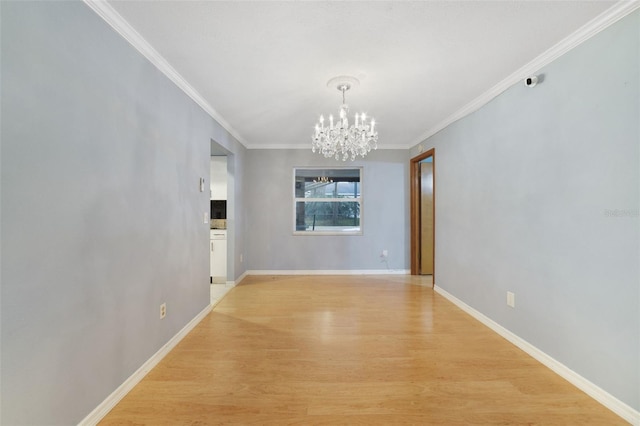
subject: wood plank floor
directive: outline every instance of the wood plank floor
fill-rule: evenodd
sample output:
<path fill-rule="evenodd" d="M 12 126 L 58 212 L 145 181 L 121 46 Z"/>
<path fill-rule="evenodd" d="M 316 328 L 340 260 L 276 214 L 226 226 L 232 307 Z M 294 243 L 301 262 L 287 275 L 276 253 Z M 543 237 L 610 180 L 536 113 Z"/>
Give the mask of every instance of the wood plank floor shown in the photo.
<path fill-rule="evenodd" d="M 107 415 L 101 424 L 110 425 L 309 424 L 529 425 L 623 425 L 627 423 L 539 363 L 434 292 L 419 276 L 263 276 L 247 278 L 229 293 L 199 325 Z"/>

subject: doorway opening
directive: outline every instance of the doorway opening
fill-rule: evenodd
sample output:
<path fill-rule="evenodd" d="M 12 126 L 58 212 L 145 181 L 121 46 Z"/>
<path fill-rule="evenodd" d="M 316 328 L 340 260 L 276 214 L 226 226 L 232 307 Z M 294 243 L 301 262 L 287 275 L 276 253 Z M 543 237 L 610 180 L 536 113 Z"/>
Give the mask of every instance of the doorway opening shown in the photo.
<path fill-rule="evenodd" d="M 415 157 L 410 160 L 410 195 L 411 227 L 411 275 L 432 275 L 432 286 L 435 285 L 435 158 L 435 147 Z"/>
<path fill-rule="evenodd" d="M 210 176 L 210 198 L 210 239 L 209 243 L 210 287 L 210 293 L 211 305 L 216 303 L 231 289 L 233 282 L 228 279 L 234 276 L 233 242 L 233 230 L 232 221 L 234 209 L 233 173 L 234 167 L 233 154 L 211 139 Z"/>

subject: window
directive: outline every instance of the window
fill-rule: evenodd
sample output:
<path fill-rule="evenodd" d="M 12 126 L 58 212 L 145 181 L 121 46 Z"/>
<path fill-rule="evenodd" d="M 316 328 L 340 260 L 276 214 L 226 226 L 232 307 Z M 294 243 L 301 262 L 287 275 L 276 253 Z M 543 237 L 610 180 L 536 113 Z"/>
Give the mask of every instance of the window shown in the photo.
<path fill-rule="evenodd" d="M 295 168 L 294 173 L 294 234 L 307 235 L 313 234 L 350 235 L 362 235 L 361 217 L 362 209 L 361 180 L 362 168 L 334 168 L 330 169 L 318 168 Z"/>

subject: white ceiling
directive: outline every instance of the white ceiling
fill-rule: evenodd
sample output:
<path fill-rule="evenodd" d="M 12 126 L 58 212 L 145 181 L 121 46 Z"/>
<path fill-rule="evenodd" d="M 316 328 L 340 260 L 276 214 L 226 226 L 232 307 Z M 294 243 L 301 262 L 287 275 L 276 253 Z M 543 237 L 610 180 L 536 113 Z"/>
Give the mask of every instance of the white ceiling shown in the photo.
<path fill-rule="evenodd" d="M 320 114 L 337 114 L 341 99 L 341 93 L 325 84 L 337 75 L 351 75 L 360 79 L 360 86 L 346 93 L 352 113 L 364 111 L 376 118 L 380 147 L 407 148 L 416 144 L 454 118 L 467 106 L 613 5 L 612 1 L 331 1 L 127 1 L 108 2 L 210 105 L 226 127 L 248 148 L 309 147 L 313 128 Z"/>

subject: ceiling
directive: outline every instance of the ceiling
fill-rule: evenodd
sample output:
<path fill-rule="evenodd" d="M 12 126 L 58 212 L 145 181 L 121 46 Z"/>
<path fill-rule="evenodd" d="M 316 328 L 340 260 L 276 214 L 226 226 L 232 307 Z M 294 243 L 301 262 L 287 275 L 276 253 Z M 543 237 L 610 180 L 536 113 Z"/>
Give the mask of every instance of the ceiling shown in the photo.
<path fill-rule="evenodd" d="M 351 112 L 365 112 L 376 119 L 380 148 L 409 148 L 450 123 L 474 102 L 508 79 L 536 58 L 615 4 L 611 1 L 482 1 L 147 1 L 109 1 L 109 3 L 181 76 L 214 111 L 214 116 L 248 148 L 310 147 L 312 130 L 319 116 L 338 113 L 342 95 L 333 87 L 327 87 L 328 80 L 338 75 L 352 75 L 360 80 L 359 86 L 346 93 Z"/>

